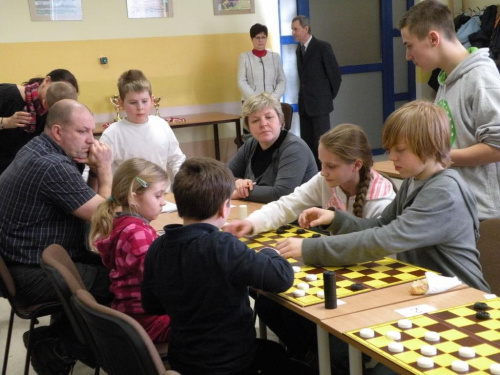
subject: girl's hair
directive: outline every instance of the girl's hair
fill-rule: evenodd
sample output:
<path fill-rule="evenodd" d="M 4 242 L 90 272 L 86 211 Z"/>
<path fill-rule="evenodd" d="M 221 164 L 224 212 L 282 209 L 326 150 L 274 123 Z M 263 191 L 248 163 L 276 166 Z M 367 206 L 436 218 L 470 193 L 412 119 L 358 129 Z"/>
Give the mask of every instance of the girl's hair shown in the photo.
<path fill-rule="evenodd" d="M 72 73 L 65 69 L 57 69 L 52 71 L 46 75 L 50 77 L 52 82 L 66 82 L 72 85 L 75 89 L 78 94 L 79 90 L 77 81 L 75 77 Z M 30 79 L 22 84 L 24 86 L 35 83 L 41 83 L 46 78 L 39 77 L 35 77 Z"/>
<path fill-rule="evenodd" d="M 92 218 L 89 238 L 89 242 L 92 248 L 94 242 L 99 238 L 105 238 L 111 233 L 113 226 L 113 222 L 117 208 L 121 207 L 123 211 L 128 211 L 137 213 L 137 208 L 129 203 L 132 199 L 132 194 L 135 193 L 139 195 L 144 193 L 152 184 L 168 180 L 168 176 L 166 171 L 156 164 L 140 158 L 131 158 L 119 166 L 113 178 L 112 189 L 112 195 L 104 202 L 100 204 Z"/>
<path fill-rule="evenodd" d="M 248 117 L 253 114 L 260 111 L 265 108 L 271 108 L 275 110 L 279 118 L 281 124 L 284 125 L 284 116 L 282 108 L 280 102 L 268 93 L 264 91 L 264 93 L 252 95 L 243 103 L 242 111 L 242 115 L 244 119 L 244 124 L 247 129 L 249 126 Z"/>
<path fill-rule="evenodd" d="M 383 147 L 387 150 L 402 142 L 406 143 L 413 153 L 415 154 L 424 162 L 429 158 L 433 158 L 445 168 L 449 166 L 450 162 L 450 125 L 448 117 L 444 109 L 432 103 L 421 100 L 415 100 L 404 105 L 391 114 L 387 119 L 384 125 L 382 136 Z"/>
<path fill-rule="evenodd" d="M 320 137 L 320 144 L 327 150 L 347 163 L 353 163 L 357 160 L 362 161 L 362 166 L 359 171 L 360 178 L 356 195 L 353 207 L 353 214 L 358 217 L 363 217 L 363 208 L 366 202 L 366 196 L 371 180 L 371 168 L 373 164 L 372 153 L 365 133 L 359 126 L 351 124 L 340 124 L 327 132 Z"/>

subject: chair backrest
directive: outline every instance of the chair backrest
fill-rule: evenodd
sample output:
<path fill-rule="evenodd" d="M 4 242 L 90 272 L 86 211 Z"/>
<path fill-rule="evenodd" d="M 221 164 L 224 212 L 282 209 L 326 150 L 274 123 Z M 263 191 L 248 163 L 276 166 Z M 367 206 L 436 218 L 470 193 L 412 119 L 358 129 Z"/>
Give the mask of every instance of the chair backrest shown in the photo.
<path fill-rule="evenodd" d="M 281 103 L 282 110 L 284 115 L 284 126 L 286 130 L 290 130 L 291 128 L 293 113 L 293 108 L 290 104 L 286 103 Z"/>
<path fill-rule="evenodd" d="M 500 295 L 500 273 L 497 266 L 500 262 L 500 218 L 488 219 L 481 222 L 479 227 L 480 237 L 477 243 L 477 247 L 480 253 L 480 261 L 482 268 L 483 274 L 487 282 L 488 282 L 493 293 Z"/>
<path fill-rule="evenodd" d="M 72 305 L 84 321 L 94 341 L 94 345 L 99 349 L 100 366 L 110 375 L 118 374 L 123 375 L 129 374 L 140 375 L 165 374 L 165 368 L 159 355 L 153 343 L 147 333 L 139 323 L 127 315 L 98 303 L 90 293 L 80 288 L 71 298 Z"/>
<path fill-rule="evenodd" d="M 86 289 L 80 275 L 77 270 L 75 265 L 66 250 L 60 245 L 54 244 L 47 247 L 42 253 L 40 261 L 40 265 L 55 289 L 62 306 L 78 340 L 81 344 L 86 344 L 86 340 L 80 324 L 76 318 L 70 304 L 70 299 L 73 293 L 80 289 Z"/>

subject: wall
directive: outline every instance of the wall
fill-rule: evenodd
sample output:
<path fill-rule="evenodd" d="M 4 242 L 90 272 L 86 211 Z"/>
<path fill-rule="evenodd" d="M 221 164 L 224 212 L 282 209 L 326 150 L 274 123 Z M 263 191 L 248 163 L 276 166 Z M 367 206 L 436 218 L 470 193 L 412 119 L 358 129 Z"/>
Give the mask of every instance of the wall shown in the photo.
<path fill-rule="evenodd" d="M 236 82 L 238 54 L 251 48 L 248 31 L 255 22 L 265 23 L 269 28 L 271 38 L 267 47 L 279 51 L 278 8 L 277 0 L 255 0 L 255 14 L 229 15 L 214 16 L 211 0 L 173 0 L 173 18 L 127 19 L 126 0 L 83 0 L 83 21 L 31 22 L 29 12 L 28 1 L 2 1 L 0 16 L 0 82 L 20 83 L 34 76 L 44 75 L 55 68 L 66 68 L 76 75 L 81 89 L 79 99 L 93 111 L 97 122 L 111 121 L 114 117 L 114 110 L 108 98 L 117 93 L 116 82 L 119 75 L 125 70 L 134 68 L 143 70 L 152 83 L 154 94 L 161 97 L 161 115 L 170 116 L 208 111 L 223 111 L 239 113 L 241 108 L 240 95 Z M 210 127 L 176 130 L 180 143 L 193 143 L 185 147 L 194 150 L 208 148 L 210 157 L 212 132 Z M 221 138 L 227 138 L 226 148 L 230 146 L 234 137 L 234 125 L 221 126 Z M 100 65 L 98 59 L 102 56 L 108 57 L 109 65 Z M 195 142 L 206 143 L 203 147 Z"/>

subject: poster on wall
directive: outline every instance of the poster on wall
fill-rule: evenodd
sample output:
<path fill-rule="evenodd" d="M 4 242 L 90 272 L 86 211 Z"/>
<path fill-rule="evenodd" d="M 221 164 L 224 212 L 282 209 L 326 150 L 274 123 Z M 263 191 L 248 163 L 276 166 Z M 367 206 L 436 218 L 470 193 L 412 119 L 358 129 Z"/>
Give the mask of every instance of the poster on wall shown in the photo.
<path fill-rule="evenodd" d="M 58 21 L 79 20 L 83 20 L 81 0 L 29 0 L 30 16 L 32 21 Z"/>
<path fill-rule="evenodd" d="M 172 0 L 127 0 L 128 18 L 150 18 L 173 17 L 173 9 Z"/>
<path fill-rule="evenodd" d="M 242 14 L 255 13 L 255 9 L 254 0 L 213 0 L 214 12 L 215 15 L 225 15 Z"/>

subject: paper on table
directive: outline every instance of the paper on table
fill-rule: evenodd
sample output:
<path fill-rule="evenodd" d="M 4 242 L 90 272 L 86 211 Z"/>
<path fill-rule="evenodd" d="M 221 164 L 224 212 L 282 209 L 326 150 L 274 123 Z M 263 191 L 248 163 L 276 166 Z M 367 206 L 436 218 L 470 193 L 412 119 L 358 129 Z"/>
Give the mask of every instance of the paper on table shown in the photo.
<path fill-rule="evenodd" d="M 397 313 L 405 317 L 411 317 L 419 315 L 437 310 L 436 308 L 430 305 L 426 304 L 420 304 L 422 305 L 417 305 L 399 309 L 393 310 Z"/>
<path fill-rule="evenodd" d="M 166 205 L 162 207 L 161 213 L 168 213 L 175 212 L 177 211 L 177 207 L 176 204 L 170 202 L 166 202 Z"/>

